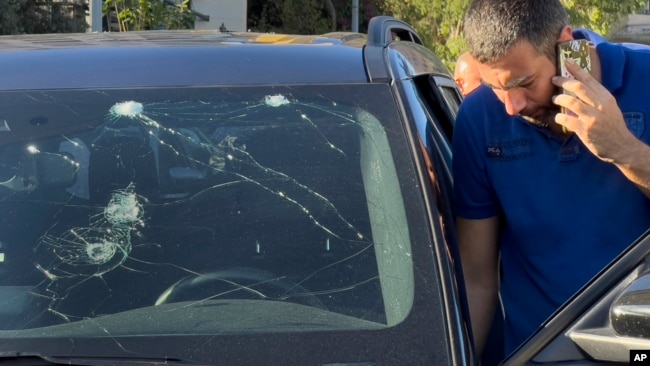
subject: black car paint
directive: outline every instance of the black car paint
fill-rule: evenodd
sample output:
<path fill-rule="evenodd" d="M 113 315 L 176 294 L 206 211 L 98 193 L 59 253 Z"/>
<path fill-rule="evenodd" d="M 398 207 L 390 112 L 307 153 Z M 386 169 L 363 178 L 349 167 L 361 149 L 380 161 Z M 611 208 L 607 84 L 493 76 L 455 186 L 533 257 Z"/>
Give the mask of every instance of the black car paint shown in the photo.
<path fill-rule="evenodd" d="M 113 88 L 195 87 L 264 85 L 281 87 L 316 84 L 338 85 L 374 83 L 388 85 L 395 94 L 396 102 L 404 107 L 400 91 L 412 78 L 436 74 L 451 79 L 448 71 L 423 47 L 407 47 L 407 52 L 385 47 L 394 40 L 371 38 L 367 45 L 362 35 L 334 34 L 315 37 L 295 37 L 292 44 L 266 44 L 253 34 L 157 31 L 125 34 L 49 35 L 0 38 L 0 67 L 7 73 L 0 86 L 6 96 L 35 93 L 47 94 L 47 90 Z M 47 330 L 14 334 L 2 341 L 2 353 L 12 355 L 12 349 L 23 355 L 44 356 L 73 363 L 83 359 L 130 358 L 161 359 L 216 364 L 470 364 L 472 359 L 459 282 L 456 276 L 450 232 L 451 218 L 447 205 L 437 201 L 449 195 L 448 189 L 429 181 L 417 135 L 418 126 L 409 120 L 409 113 L 401 110 L 400 115 L 409 140 L 399 144 L 394 153 L 411 157 L 419 172 L 410 183 L 418 187 L 418 195 L 405 199 L 426 202 L 419 210 L 407 212 L 408 216 L 430 218 L 428 226 L 412 234 L 416 294 L 411 315 L 402 323 L 391 328 L 362 331 L 317 331 L 242 335 L 228 334 L 199 334 L 134 337 L 110 332 L 98 337 L 53 338 L 55 334 L 64 334 L 64 327 L 49 335 Z M 39 115 L 27 119 L 33 122 L 37 118 L 44 122 L 27 124 L 23 133 L 15 128 L 10 141 L 28 141 L 36 136 L 55 134 L 60 126 Z M 394 28 L 402 35 L 413 34 L 401 22 L 390 20 L 381 32 Z M 393 60 L 403 66 L 397 78 L 388 75 L 387 60 Z M 427 140 L 427 150 L 440 150 L 433 143 L 449 143 L 444 139 L 436 141 Z M 378 67 L 385 67 L 386 74 L 380 77 L 374 76 Z M 448 174 L 448 170 L 435 168 L 438 174 Z M 147 350 L 143 355 L 132 350 Z M 185 350 L 168 353 L 172 348 Z M 450 182 L 450 176 L 440 180 Z M 426 93 L 437 93 L 433 88 Z"/>

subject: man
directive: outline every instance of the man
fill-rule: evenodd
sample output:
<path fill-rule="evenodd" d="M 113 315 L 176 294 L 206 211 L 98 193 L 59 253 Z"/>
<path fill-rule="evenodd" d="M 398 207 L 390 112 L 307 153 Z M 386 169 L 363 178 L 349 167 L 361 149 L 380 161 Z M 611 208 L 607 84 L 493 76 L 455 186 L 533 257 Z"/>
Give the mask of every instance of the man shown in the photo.
<path fill-rule="evenodd" d="M 466 96 L 480 86 L 481 82 L 476 62 L 469 52 L 465 52 L 457 59 L 454 71 L 454 78 L 463 96 Z"/>
<path fill-rule="evenodd" d="M 574 31 L 569 27 L 567 15 L 559 0 L 473 0 L 466 15 L 464 32 L 484 85 L 465 99 L 457 117 L 453 143 L 458 238 L 467 291 L 476 350 L 481 354 L 492 319 L 499 291 L 505 312 L 505 354 L 509 354 L 538 328 L 552 313 L 650 226 L 650 104 L 647 99 L 650 86 L 650 48 L 609 43 L 591 31 Z M 556 43 L 584 37 L 590 41 L 591 74 L 571 63 L 566 67 L 576 80 L 556 76 Z M 497 273 L 499 253 L 503 276 L 498 280 Z M 561 87 L 577 96 L 560 93 Z M 560 106 L 568 109 L 560 114 Z"/>

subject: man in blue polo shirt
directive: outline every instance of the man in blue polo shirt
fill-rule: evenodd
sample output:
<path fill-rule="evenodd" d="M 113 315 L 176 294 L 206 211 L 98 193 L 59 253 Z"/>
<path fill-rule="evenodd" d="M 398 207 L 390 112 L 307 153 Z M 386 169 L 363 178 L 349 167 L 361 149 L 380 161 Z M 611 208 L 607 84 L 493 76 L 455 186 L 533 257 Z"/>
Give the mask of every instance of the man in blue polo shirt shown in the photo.
<path fill-rule="evenodd" d="M 471 54 L 477 61 L 483 85 L 465 99 L 458 114 L 453 143 L 453 167 L 457 204 L 457 228 L 476 350 L 482 352 L 500 292 L 505 314 L 505 355 L 509 354 L 541 325 L 546 318 L 646 230 L 650 225 L 650 48 L 610 43 L 590 31 L 571 31 L 565 10 L 558 0 L 474 0 L 468 9 L 464 30 Z M 570 63 L 567 67 L 576 80 L 557 77 L 555 44 L 576 38 L 590 39 L 591 74 Z M 576 96 L 559 93 L 562 87 Z M 502 277 L 497 275 L 501 257 Z M 560 114 L 560 106 L 568 109 Z"/>

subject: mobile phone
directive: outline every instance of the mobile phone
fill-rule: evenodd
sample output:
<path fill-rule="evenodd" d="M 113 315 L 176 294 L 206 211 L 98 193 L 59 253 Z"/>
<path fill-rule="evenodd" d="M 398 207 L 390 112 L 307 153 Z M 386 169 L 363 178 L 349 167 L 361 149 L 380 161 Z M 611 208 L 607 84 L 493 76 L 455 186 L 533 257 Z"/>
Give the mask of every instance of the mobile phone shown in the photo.
<path fill-rule="evenodd" d="M 582 68 L 588 71 L 591 71 L 591 62 L 589 50 L 589 40 L 581 39 L 565 42 L 557 43 L 557 64 L 558 75 L 563 77 L 572 78 L 574 77 L 566 70 L 566 60 L 571 59 Z M 573 94 L 565 90 L 561 92 L 572 95 Z M 561 113 L 565 113 L 564 107 Z"/>

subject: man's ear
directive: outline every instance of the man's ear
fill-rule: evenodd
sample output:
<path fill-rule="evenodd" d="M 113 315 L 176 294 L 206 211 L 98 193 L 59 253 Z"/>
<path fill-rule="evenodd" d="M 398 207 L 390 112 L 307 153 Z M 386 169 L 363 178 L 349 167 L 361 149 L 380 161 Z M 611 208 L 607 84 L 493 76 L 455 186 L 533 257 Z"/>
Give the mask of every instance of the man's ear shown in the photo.
<path fill-rule="evenodd" d="M 464 93 L 464 80 L 460 78 L 456 78 L 455 81 L 457 85 L 459 90 L 460 90 L 463 95 Z"/>
<path fill-rule="evenodd" d="M 574 39 L 572 32 L 573 31 L 571 27 L 567 25 L 563 27 L 558 38 L 558 43 L 570 41 Z"/>

